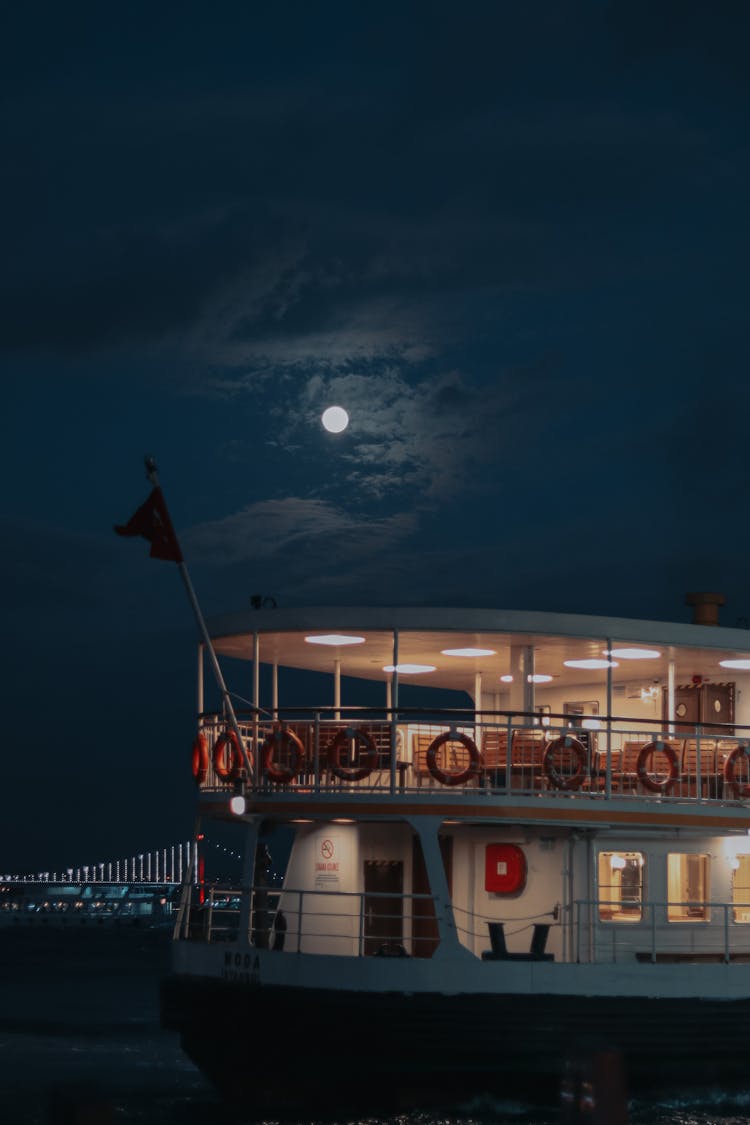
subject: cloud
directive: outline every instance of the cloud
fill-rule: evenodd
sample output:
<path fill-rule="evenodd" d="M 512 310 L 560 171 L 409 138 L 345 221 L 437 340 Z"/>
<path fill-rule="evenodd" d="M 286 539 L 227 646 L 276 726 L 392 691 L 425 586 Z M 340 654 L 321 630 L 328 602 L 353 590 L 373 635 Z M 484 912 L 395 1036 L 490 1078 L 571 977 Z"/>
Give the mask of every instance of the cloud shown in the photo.
<path fill-rule="evenodd" d="M 199 563 L 225 566 L 252 560 L 274 559 L 281 566 L 296 569 L 301 558 L 307 567 L 321 560 L 342 564 L 376 551 L 387 550 L 413 530 L 415 520 L 407 513 L 399 513 L 380 519 L 355 516 L 321 499 L 294 497 L 287 498 L 257 502 L 224 518 L 195 526 L 184 535 L 185 543 Z"/>

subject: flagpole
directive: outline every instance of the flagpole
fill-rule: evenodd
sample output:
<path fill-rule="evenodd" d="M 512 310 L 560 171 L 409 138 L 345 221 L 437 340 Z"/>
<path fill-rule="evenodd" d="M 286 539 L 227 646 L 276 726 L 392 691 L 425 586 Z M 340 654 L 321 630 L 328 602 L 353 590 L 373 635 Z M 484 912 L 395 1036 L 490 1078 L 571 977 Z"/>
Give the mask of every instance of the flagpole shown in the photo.
<path fill-rule="evenodd" d="M 224 706 L 228 713 L 231 727 L 237 739 L 244 761 L 248 777 L 253 778 L 254 770 L 241 733 L 229 692 L 226 686 L 210 636 L 184 559 L 180 558 L 177 564 L 195 617 L 204 643 L 206 647 L 216 682 L 223 699 Z M 154 458 L 146 457 L 145 462 L 147 478 L 154 487 L 160 488 L 157 468 Z"/>

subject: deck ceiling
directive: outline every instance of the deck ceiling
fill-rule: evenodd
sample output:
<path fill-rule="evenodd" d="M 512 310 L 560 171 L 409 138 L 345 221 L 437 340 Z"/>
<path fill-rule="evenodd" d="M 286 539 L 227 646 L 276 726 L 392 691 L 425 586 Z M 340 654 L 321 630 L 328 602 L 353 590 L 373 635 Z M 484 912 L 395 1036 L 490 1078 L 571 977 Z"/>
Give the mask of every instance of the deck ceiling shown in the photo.
<path fill-rule="evenodd" d="M 534 644 L 536 673 L 552 675 L 551 683 L 535 685 L 536 700 L 543 703 L 545 690 L 563 687 L 567 689 L 606 683 L 606 670 L 567 669 L 563 661 L 603 657 L 603 640 L 515 633 L 410 630 L 399 633 L 399 663 L 434 665 L 434 672 L 400 676 L 400 681 L 444 689 L 461 690 L 473 695 L 476 672 L 482 672 L 483 692 L 509 693 L 510 688 L 499 679 L 511 670 L 511 647 Z M 341 660 L 341 675 L 384 682 L 391 676 L 382 669 L 393 662 L 393 635 L 391 631 L 367 630 L 340 630 L 365 637 L 365 643 L 342 646 L 329 646 L 307 643 L 304 637 L 326 632 L 320 628 L 307 631 L 263 632 L 259 638 L 261 663 L 332 674 L 335 660 Z M 667 683 L 669 661 L 674 660 L 676 684 L 690 683 L 695 675 L 717 683 L 735 680 L 738 673 L 720 666 L 719 660 L 748 654 L 733 650 L 664 646 L 644 641 L 641 646 L 659 650 L 659 659 L 622 660 L 612 669 L 613 685 Z M 215 646 L 219 655 L 247 660 L 252 658 L 252 635 L 245 633 L 215 637 Z M 495 649 L 493 656 L 469 657 L 443 656 L 442 649 L 469 648 Z M 613 647 L 632 647 L 638 642 L 613 638 Z"/>

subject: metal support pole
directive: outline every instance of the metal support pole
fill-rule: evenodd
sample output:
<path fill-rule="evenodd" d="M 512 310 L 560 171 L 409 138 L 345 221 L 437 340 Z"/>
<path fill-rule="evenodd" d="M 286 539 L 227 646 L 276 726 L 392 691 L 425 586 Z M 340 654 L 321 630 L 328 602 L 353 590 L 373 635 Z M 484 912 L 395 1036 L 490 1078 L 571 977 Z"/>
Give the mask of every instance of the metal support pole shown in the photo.
<path fill-rule="evenodd" d="M 613 680 L 612 657 L 608 655 L 607 659 L 608 663 L 606 679 L 606 761 L 605 784 L 605 799 L 611 799 L 612 761 L 612 720 L 613 698 Z M 611 639 L 607 638 L 605 642 L 605 651 L 610 654 L 612 647 Z"/>
<path fill-rule="evenodd" d="M 395 795 L 396 789 L 396 778 L 397 774 L 396 761 L 398 729 L 399 683 L 398 665 L 399 661 L 399 629 L 393 629 L 393 652 L 391 680 L 391 705 L 393 709 L 391 715 L 391 743 L 390 766 L 390 792 Z"/>
<path fill-rule="evenodd" d="M 341 660 L 337 658 L 334 662 L 334 715 L 335 720 L 340 720 L 341 716 L 340 708 L 341 706 Z"/>

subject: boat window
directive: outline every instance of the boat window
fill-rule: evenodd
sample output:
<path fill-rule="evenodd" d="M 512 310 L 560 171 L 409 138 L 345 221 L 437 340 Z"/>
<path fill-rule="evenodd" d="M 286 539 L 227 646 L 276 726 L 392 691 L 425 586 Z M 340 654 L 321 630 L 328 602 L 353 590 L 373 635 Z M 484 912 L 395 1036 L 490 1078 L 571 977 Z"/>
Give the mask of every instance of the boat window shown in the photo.
<path fill-rule="evenodd" d="M 709 894 L 709 857 L 705 854 L 694 854 L 672 853 L 668 855 L 668 922 L 681 922 L 710 921 L 710 912 L 707 901 Z"/>
<path fill-rule="evenodd" d="M 643 905 L 643 887 L 645 856 L 640 852 L 626 851 L 610 852 L 599 852 L 598 868 L 599 919 L 603 921 L 622 922 L 638 922 L 642 919 Z"/>
<path fill-rule="evenodd" d="M 734 921 L 738 923 L 750 923 L 750 855 L 737 855 L 733 862 L 733 902 L 734 906 L 733 915 Z"/>

